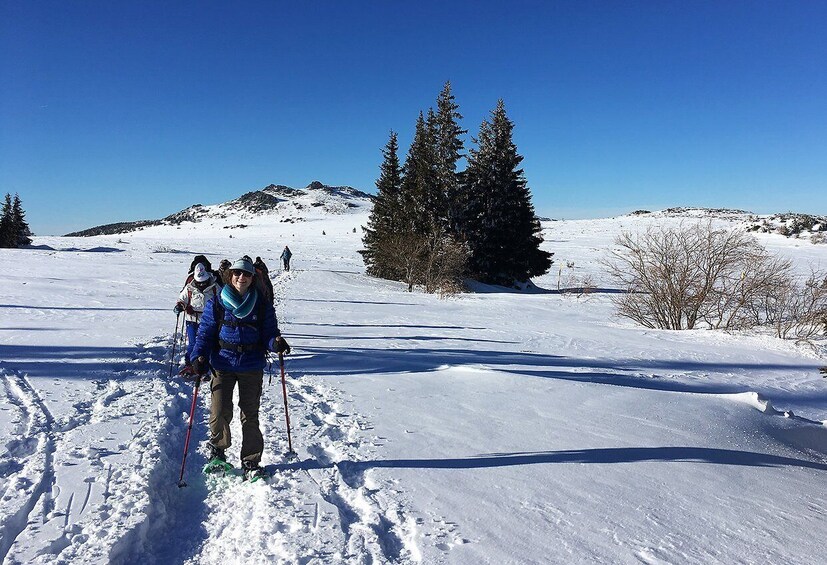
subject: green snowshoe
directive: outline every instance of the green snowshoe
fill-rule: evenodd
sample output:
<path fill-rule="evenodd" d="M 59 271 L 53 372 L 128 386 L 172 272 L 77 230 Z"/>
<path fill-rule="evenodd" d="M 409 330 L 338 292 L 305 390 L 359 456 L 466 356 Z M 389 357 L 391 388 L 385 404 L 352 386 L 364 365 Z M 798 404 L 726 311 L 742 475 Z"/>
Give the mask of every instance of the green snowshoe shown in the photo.
<path fill-rule="evenodd" d="M 225 476 L 231 474 L 233 469 L 232 465 L 219 457 L 215 457 L 206 464 L 203 469 L 203 474 L 218 476 Z"/>

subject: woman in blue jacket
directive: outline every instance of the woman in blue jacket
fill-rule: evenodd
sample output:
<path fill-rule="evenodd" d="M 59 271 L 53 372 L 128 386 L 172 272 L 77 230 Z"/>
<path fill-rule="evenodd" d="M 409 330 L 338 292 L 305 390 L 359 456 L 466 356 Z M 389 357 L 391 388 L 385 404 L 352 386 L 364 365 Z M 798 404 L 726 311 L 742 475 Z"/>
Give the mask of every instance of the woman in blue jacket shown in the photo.
<path fill-rule="evenodd" d="M 210 429 L 210 463 L 205 470 L 227 470 L 225 451 L 231 444 L 230 425 L 233 415 L 232 397 L 236 382 L 239 388 L 239 407 L 241 415 L 242 433 L 241 462 L 245 478 L 258 478 L 265 474 L 260 465 L 264 444 L 258 417 L 267 351 L 284 352 L 289 351 L 286 341 L 280 335 L 273 305 L 254 282 L 255 270 L 252 262 L 245 256 L 232 264 L 225 275 L 225 285 L 220 294 L 206 303 L 199 325 L 193 356 L 193 368 L 197 375 L 205 374 L 208 367 L 212 367 Z"/>

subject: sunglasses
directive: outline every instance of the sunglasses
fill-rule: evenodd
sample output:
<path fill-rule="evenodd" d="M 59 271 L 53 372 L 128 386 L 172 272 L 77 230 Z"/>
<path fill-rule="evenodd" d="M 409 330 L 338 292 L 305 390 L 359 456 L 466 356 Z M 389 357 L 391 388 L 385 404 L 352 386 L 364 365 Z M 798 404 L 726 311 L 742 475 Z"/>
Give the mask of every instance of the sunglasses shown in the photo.
<path fill-rule="evenodd" d="M 239 278 L 244 277 L 252 277 L 252 274 L 248 272 L 240 270 L 233 270 L 232 272 L 232 276 L 239 277 Z"/>

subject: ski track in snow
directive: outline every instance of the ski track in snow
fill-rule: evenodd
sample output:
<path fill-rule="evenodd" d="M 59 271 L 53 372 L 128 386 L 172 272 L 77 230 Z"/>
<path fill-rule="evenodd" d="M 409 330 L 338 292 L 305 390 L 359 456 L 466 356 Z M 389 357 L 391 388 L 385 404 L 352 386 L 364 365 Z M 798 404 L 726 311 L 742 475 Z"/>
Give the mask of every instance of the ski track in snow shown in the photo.
<path fill-rule="evenodd" d="M 141 501 L 146 499 L 146 479 L 153 467 L 144 463 L 152 458 L 152 447 L 157 444 L 168 417 L 156 418 L 133 430 L 130 419 L 156 403 L 163 415 L 172 397 L 165 393 L 161 376 L 166 368 L 163 357 L 170 340 L 160 339 L 153 343 L 135 348 L 131 358 L 113 360 L 137 366 L 135 371 L 115 371 L 108 380 L 105 375 L 93 382 L 97 390 L 93 396 L 73 403 L 74 413 L 58 420 L 50 414 L 46 404 L 25 376 L 9 370 L 3 370 L 3 388 L 6 399 L 16 410 L 16 439 L 9 441 L 2 459 L 2 475 L 6 486 L 2 499 L 2 540 L 0 552 L 6 563 L 72 563 L 81 561 L 104 562 L 117 557 L 116 540 L 127 534 L 145 508 Z M 83 485 L 77 490 L 68 489 L 67 485 Z M 37 543 L 37 539 L 49 539 L 49 544 Z M 63 472 L 68 478 L 64 481 L 59 480 Z"/>

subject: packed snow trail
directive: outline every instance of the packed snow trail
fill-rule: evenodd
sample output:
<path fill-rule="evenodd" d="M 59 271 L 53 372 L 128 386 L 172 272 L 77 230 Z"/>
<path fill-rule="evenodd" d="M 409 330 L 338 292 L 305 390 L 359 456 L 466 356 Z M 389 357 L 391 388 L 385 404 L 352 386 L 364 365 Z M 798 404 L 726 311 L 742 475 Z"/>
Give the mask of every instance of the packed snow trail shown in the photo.
<path fill-rule="evenodd" d="M 371 426 L 363 417 L 343 411 L 344 403 L 337 391 L 297 375 L 289 375 L 288 384 L 290 413 L 298 461 L 286 459 L 287 441 L 278 367 L 274 366 L 272 387 L 267 373 L 259 418 L 265 440 L 265 450 L 262 464 L 273 477 L 250 484 L 237 476 L 215 477 L 199 473 L 207 459 L 205 444 L 208 438 L 209 388 L 202 385 L 185 476 L 188 488 L 176 489 L 173 468 L 183 442 L 168 441 L 148 491 L 150 501 L 147 520 L 133 531 L 113 550 L 112 561 L 121 562 L 217 564 L 235 560 L 251 563 L 407 563 L 419 552 L 411 540 L 403 507 L 389 496 L 377 491 L 364 476 L 343 475 L 336 461 L 368 458 L 373 448 L 362 436 Z M 233 444 L 227 452 L 229 462 L 238 467 L 241 432 L 237 411 L 231 426 Z M 172 382 L 169 386 L 177 391 L 176 408 L 185 407 L 190 386 Z M 299 276 L 295 271 L 276 278 L 274 288 L 279 304 L 285 284 Z M 284 310 L 279 308 L 280 326 L 285 327 Z M 300 348 L 294 348 L 293 356 L 302 354 Z M 177 420 L 186 421 L 186 413 Z"/>

